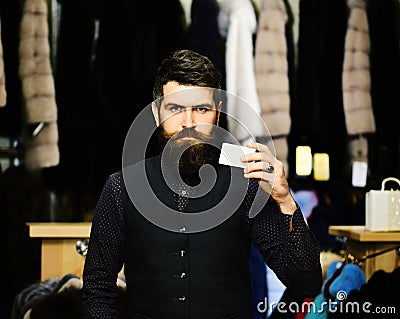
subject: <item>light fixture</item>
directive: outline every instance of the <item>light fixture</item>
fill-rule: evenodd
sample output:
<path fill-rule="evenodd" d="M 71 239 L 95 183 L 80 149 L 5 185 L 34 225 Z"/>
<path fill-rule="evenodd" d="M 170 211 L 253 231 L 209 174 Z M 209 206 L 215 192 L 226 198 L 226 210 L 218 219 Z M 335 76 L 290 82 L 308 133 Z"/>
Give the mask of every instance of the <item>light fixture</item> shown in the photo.
<path fill-rule="evenodd" d="M 326 153 L 315 153 L 313 158 L 314 160 L 314 164 L 313 168 L 314 178 L 317 181 L 325 181 L 329 180 L 330 176 L 329 159 L 329 155 Z"/>
<path fill-rule="evenodd" d="M 312 159 L 311 148 L 308 146 L 297 146 L 296 149 L 296 174 L 300 176 L 306 176 L 311 174 L 312 170 Z"/>

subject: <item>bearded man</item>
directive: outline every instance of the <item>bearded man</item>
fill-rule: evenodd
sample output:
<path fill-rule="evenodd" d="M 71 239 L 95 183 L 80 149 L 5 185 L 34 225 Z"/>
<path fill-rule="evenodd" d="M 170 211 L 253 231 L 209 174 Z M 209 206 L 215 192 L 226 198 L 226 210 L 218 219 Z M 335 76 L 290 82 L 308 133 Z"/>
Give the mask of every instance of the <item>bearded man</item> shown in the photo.
<path fill-rule="evenodd" d="M 318 243 L 306 224 L 301 211 L 291 194 L 282 163 L 274 157 L 268 146 L 254 142 L 249 143 L 246 147 L 258 150 L 242 157 L 245 169 L 218 164 L 220 143 L 229 141 L 229 134 L 219 128 L 219 120 L 224 100 L 220 93 L 220 73 L 208 58 L 189 50 L 180 50 L 163 60 L 159 68 L 155 82 L 152 109 L 155 121 L 160 131 L 159 142 L 163 147 L 161 154 L 144 160 L 111 175 L 105 185 L 94 214 L 83 276 L 83 309 L 86 318 L 116 318 L 117 276 L 123 267 L 129 296 L 128 318 L 180 318 L 201 319 L 234 318 L 250 319 L 252 315 L 249 258 L 251 244 L 258 248 L 265 261 L 287 287 L 306 297 L 314 297 L 319 293 L 322 282 Z M 268 199 L 255 216 L 249 216 L 252 203 L 259 194 Z"/>

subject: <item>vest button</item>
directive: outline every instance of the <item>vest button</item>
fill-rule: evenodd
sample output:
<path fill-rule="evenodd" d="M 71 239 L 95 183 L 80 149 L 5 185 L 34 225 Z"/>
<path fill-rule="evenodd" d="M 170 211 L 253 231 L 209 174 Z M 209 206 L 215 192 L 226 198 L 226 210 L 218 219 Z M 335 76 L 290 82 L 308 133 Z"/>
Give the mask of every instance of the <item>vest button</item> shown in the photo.
<path fill-rule="evenodd" d="M 181 302 L 185 302 L 186 301 L 186 297 L 184 296 L 180 296 L 182 297 L 178 297 L 178 300 Z"/>
<path fill-rule="evenodd" d="M 185 256 L 186 252 L 185 250 L 181 250 L 180 253 L 180 257 L 184 258 L 183 257 Z"/>
<path fill-rule="evenodd" d="M 184 272 L 182 272 L 180 276 L 181 279 L 184 279 L 186 277 L 186 273 Z"/>

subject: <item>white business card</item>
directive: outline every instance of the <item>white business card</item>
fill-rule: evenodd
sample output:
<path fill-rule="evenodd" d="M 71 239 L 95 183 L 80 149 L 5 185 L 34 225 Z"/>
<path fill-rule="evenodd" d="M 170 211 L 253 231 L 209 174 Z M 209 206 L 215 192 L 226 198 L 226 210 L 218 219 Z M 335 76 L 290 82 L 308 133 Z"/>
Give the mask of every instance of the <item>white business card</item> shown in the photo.
<path fill-rule="evenodd" d="M 241 157 L 247 154 L 256 152 L 256 149 L 238 145 L 227 143 L 223 143 L 222 146 L 220 155 L 219 160 L 219 164 L 225 165 L 242 168 L 246 168 L 248 164 L 249 163 L 243 162 L 240 159 Z"/>

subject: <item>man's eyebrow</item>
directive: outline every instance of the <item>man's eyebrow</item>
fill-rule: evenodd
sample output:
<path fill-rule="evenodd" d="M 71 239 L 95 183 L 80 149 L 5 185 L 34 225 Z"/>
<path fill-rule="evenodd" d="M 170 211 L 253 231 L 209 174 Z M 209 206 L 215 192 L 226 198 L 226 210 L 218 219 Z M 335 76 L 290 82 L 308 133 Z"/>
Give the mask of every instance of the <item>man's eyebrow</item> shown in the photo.
<path fill-rule="evenodd" d="M 176 106 L 182 108 L 186 108 L 186 106 L 180 105 L 176 103 L 171 102 L 164 104 L 164 106 L 165 108 L 171 106 Z"/>
<path fill-rule="evenodd" d="M 191 106 L 186 106 L 180 105 L 176 103 L 171 102 L 167 102 L 169 103 L 164 104 L 165 109 L 166 108 L 170 106 L 176 106 L 180 108 L 199 108 L 204 107 L 202 108 L 207 108 L 211 109 L 215 107 L 214 106 L 208 103 L 203 103 Z"/>
<path fill-rule="evenodd" d="M 204 104 L 200 104 L 192 106 L 192 108 L 201 108 L 199 107 L 207 108 L 211 109 L 215 107 L 214 106 L 208 103 L 202 103 Z"/>

